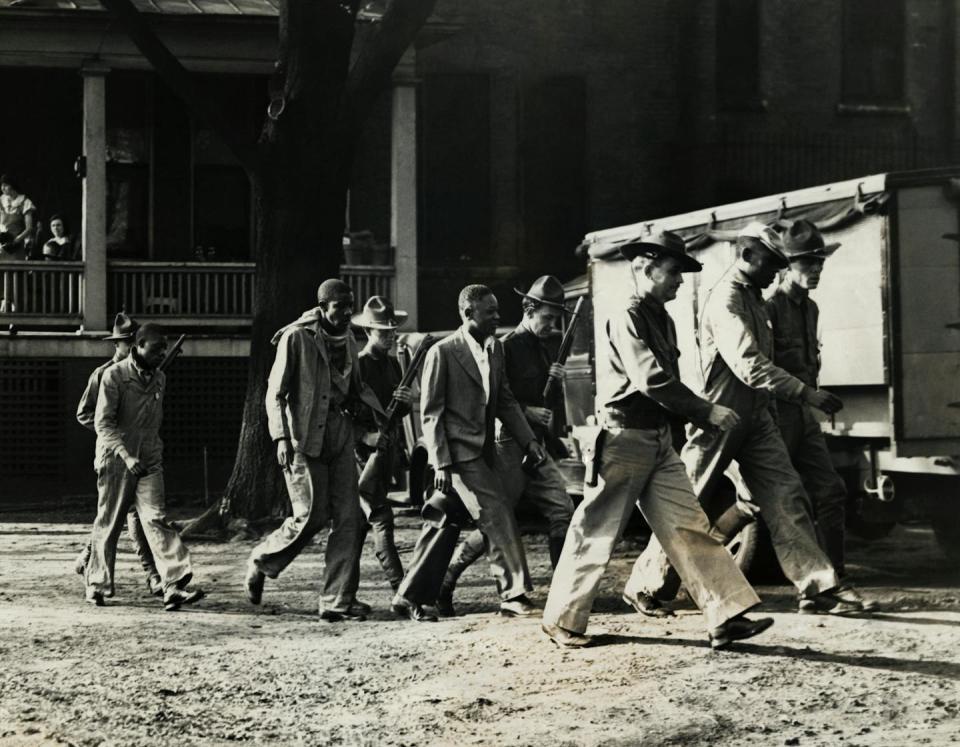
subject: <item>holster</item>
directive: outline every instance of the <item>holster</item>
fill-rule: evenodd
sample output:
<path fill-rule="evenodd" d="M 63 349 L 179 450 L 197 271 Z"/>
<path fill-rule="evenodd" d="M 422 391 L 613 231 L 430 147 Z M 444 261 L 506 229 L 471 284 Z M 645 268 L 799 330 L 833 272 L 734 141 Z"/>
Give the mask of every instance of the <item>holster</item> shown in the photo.
<path fill-rule="evenodd" d="M 581 454 L 581 458 L 585 468 L 584 483 L 586 487 L 595 487 L 598 482 L 601 455 L 605 430 L 600 426 L 578 426 L 573 429 L 573 436 L 578 442 Z"/>

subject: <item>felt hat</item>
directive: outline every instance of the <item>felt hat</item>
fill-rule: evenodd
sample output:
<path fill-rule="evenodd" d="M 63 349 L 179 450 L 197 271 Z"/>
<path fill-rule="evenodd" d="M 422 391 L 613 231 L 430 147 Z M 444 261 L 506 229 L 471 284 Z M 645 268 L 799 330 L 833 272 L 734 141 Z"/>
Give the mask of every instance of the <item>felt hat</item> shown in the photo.
<path fill-rule="evenodd" d="M 558 279 L 551 275 L 545 275 L 536 279 L 526 292 L 516 288 L 513 290 L 520 296 L 531 299 L 548 306 L 565 310 L 565 293 L 562 285 Z"/>
<path fill-rule="evenodd" d="M 811 221 L 801 219 L 793 222 L 783 236 L 783 249 L 784 253 L 790 261 L 809 257 L 825 259 L 840 247 L 840 243 L 825 244 L 821 233 Z"/>
<path fill-rule="evenodd" d="M 789 260 L 783 250 L 783 240 L 774 229 L 758 221 L 754 221 L 745 226 L 739 233 L 737 237 L 737 244 L 741 249 L 747 247 L 759 247 L 766 251 L 775 261 L 779 267 L 784 268 L 789 265 Z"/>
<path fill-rule="evenodd" d="M 630 260 L 637 256 L 646 256 L 654 258 L 663 257 L 671 257 L 678 260 L 681 265 L 682 272 L 698 272 L 702 270 L 702 264 L 687 253 L 685 240 L 679 235 L 673 232 L 664 230 L 656 234 L 637 240 L 629 242 L 619 247 L 619 251 L 625 259 Z"/>
<path fill-rule="evenodd" d="M 138 323 L 133 320 L 124 312 L 120 312 L 116 316 L 113 326 L 112 335 L 102 338 L 106 341 L 132 341 L 139 327 Z"/>
<path fill-rule="evenodd" d="M 353 316 L 352 323 L 356 326 L 368 329 L 395 329 L 403 325 L 408 316 L 407 312 L 395 310 L 391 302 L 383 296 L 372 296 L 365 304 L 362 312 Z"/>

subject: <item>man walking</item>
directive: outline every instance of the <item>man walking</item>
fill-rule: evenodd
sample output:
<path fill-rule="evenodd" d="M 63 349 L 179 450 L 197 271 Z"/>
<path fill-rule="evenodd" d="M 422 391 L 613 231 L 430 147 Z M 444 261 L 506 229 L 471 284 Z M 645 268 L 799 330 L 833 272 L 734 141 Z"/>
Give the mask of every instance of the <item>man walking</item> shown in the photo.
<path fill-rule="evenodd" d="M 159 434 L 166 383 L 164 372 L 157 369 L 165 357 L 167 343 L 161 327 L 146 323 L 136 331 L 134 347 L 128 357 L 107 368 L 102 377 L 95 413 L 95 428 L 97 435 L 95 467 L 98 474 L 98 511 L 91 534 L 91 554 L 85 570 L 86 601 L 102 607 L 106 592 L 112 588 L 117 541 L 124 518 L 132 504 L 141 520 L 144 532 L 162 581 L 164 609 L 171 612 L 204 596 L 200 589 L 187 589 L 193 575 L 189 554 L 179 535 L 166 521 L 162 457 L 163 446 Z"/>
<path fill-rule="evenodd" d="M 496 444 L 495 469 L 500 478 L 508 506 L 513 510 L 522 498 L 535 506 L 548 521 L 548 542 L 551 565 L 556 567 L 574 508 L 571 499 L 566 492 L 564 479 L 554 459 L 568 455 L 557 435 L 563 416 L 562 394 L 558 401 L 544 402 L 544 389 L 550 376 L 563 380 L 563 366 L 557 362 L 561 340 L 560 327 L 562 316 L 565 312 L 563 287 L 557 278 L 547 275 L 537 279 L 527 292 L 515 290 L 522 298 L 523 318 L 516 328 L 502 337 L 507 381 L 538 441 L 547 453 L 545 461 L 529 473 L 522 468 L 523 452 L 516 440 L 506 433 L 499 422 Z M 436 605 L 439 614 L 450 617 L 456 614 L 452 599 L 456 584 L 463 572 L 484 553 L 483 534 L 474 529 L 458 547 L 447 571 Z"/>
<path fill-rule="evenodd" d="M 772 324 L 774 345 L 774 363 L 810 387 L 816 388 L 820 370 L 819 340 L 818 335 L 819 307 L 808 294 L 818 287 L 825 262 L 840 245 L 836 243 L 827 245 L 815 225 L 807 220 L 796 220 L 784 234 L 784 252 L 790 264 L 774 294 L 765 303 Z M 847 494 L 844 482 L 834 468 L 820 424 L 808 404 L 777 398 L 778 425 L 792 463 L 812 503 L 820 545 L 833 564 L 838 576 L 844 576 L 845 512 Z M 808 599 L 801 602 L 801 611 L 812 607 Z"/>
<path fill-rule="evenodd" d="M 354 304 L 352 289 L 339 279 L 328 279 L 318 287 L 318 306 L 277 332 L 272 341 L 278 349 L 268 380 L 266 402 L 269 430 L 288 489 L 293 514 L 251 551 L 245 582 L 246 593 L 251 604 L 260 604 L 266 577 L 276 578 L 324 526 L 331 525 L 325 551 L 325 566 L 319 608 L 320 618 L 329 622 L 364 619 L 370 608 L 356 603 L 363 524 L 358 497 L 355 445 L 355 414 L 365 406 L 382 415 L 377 398 L 361 379 L 357 346 L 349 327 Z"/>
<path fill-rule="evenodd" d="M 737 239 L 738 259 L 707 297 L 701 321 L 700 352 L 707 400 L 737 412 L 739 424 L 721 434 L 693 425 L 681 455 L 701 504 L 709 508 L 717 486 L 731 460 L 736 460 L 746 487 L 765 518 L 781 568 L 800 593 L 801 607 L 832 614 L 850 614 L 864 611 L 864 601 L 852 587 L 842 586 L 830 561 L 818 545 L 807 494 L 792 464 L 771 412 L 771 395 L 812 406 L 832 414 L 843 404 L 831 393 L 811 387 L 773 363 L 773 334 L 761 292 L 788 263 L 778 233 L 760 223 L 746 226 Z M 681 581 L 668 562 L 662 546 L 653 538 L 635 564 L 627 589 L 636 597 L 658 602 L 674 597 Z M 730 537 L 740 526 L 724 516 L 716 521 L 716 530 Z M 646 603 L 636 608 L 646 614 Z"/>
<path fill-rule="evenodd" d="M 397 399 L 399 417 L 409 414 L 413 395 L 411 388 L 399 386 L 402 376 L 399 364 L 392 354 L 398 329 L 408 317 L 406 311 L 395 310 L 391 302 L 382 296 L 373 296 L 366 303 L 362 313 L 353 317 L 353 325 L 363 328 L 367 335 L 367 343 L 359 354 L 359 367 L 362 380 L 369 386 L 385 412 L 392 399 Z M 398 590 L 403 574 L 403 567 L 394 541 L 394 515 L 387 498 L 388 486 L 384 480 L 378 487 L 375 495 L 360 494 L 360 502 L 366 521 L 366 526 L 372 529 L 376 556 L 394 593 Z M 379 433 L 375 420 L 371 416 L 363 423 L 367 431 L 363 439 L 356 446 L 357 467 L 362 471 L 372 454 L 376 451 Z M 387 436 L 389 440 L 385 462 L 390 465 L 390 475 L 399 457 L 401 446 L 402 428 L 399 423 Z"/>
<path fill-rule="evenodd" d="M 702 400 L 679 381 L 675 328 L 663 305 L 675 297 L 684 272 L 700 271 L 701 265 L 686 254 L 683 238 L 669 232 L 621 247 L 621 254 L 630 261 L 637 293 L 625 310 L 609 319 L 598 343 L 607 353 L 598 357 L 597 388 L 598 416 L 602 429 L 599 434 L 597 480 L 586 484 L 584 499 L 575 511 L 549 593 L 543 616 L 543 631 L 560 647 L 580 647 L 591 643 L 585 633 L 596 591 L 635 502 L 675 565 L 707 621 L 709 640 L 715 649 L 758 634 L 773 624 L 770 618 L 750 620 L 743 614 L 760 601 L 720 541 L 709 533 L 709 522 L 698 502 L 671 439 L 670 413 L 683 416 L 712 431 L 728 431 L 738 425 L 738 416 L 726 407 Z"/>
<path fill-rule="evenodd" d="M 421 420 L 430 464 L 436 473 L 434 485 L 439 494 L 424 506 L 425 523 L 410 565 L 392 604 L 396 614 L 419 622 L 436 620 L 423 612 L 422 605 L 434 603 L 460 529 L 460 503 L 482 532 L 501 601 L 500 613 L 511 616 L 531 616 L 537 611 L 525 594 L 532 589 L 516 518 L 503 497 L 501 480 L 494 470 L 495 445 L 494 422 L 497 417 L 522 451 L 536 464 L 546 458 L 510 388 L 506 374 L 502 344 L 494 337 L 499 320 L 498 301 L 488 286 L 470 284 L 461 291 L 458 302 L 462 325 L 455 333 L 433 346 L 427 355 L 421 382 Z M 447 494 L 455 492 L 460 502 Z"/>
<path fill-rule="evenodd" d="M 91 374 L 78 406 L 76 418 L 81 425 L 95 432 L 95 412 L 102 376 L 109 367 L 127 358 L 132 348 L 133 340 L 139 325 L 121 311 L 116 317 L 111 335 L 103 339 L 114 343 L 115 351 L 111 359 L 94 370 Z M 127 530 L 147 579 L 147 588 L 155 597 L 163 594 L 163 586 L 139 518 L 134 505 L 130 505 L 126 518 Z M 82 577 L 91 553 L 91 545 L 89 541 L 75 560 L 75 571 Z M 105 596 L 113 597 L 113 583 L 105 592 Z"/>

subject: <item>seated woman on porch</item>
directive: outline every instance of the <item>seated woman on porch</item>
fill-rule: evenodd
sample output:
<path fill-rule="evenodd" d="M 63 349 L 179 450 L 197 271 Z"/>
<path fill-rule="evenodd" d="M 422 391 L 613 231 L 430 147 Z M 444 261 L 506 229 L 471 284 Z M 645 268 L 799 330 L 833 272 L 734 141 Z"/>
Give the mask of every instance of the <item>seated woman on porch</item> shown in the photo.
<path fill-rule="evenodd" d="M 0 259 L 13 260 L 24 260 L 33 248 L 36 208 L 30 199 L 20 192 L 18 184 L 11 176 L 5 174 L 0 177 Z"/>
<path fill-rule="evenodd" d="M 42 250 L 43 259 L 49 261 L 67 261 L 75 259 L 75 246 L 73 237 L 68 234 L 65 220 L 60 215 L 55 215 L 50 218 L 49 225 L 51 236 L 44 244 Z"/>

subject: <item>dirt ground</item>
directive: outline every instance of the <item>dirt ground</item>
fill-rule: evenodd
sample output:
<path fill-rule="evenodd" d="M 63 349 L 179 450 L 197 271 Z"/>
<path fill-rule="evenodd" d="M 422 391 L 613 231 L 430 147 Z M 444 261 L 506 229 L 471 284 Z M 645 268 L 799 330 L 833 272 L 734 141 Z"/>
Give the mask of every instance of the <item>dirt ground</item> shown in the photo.
<path fill-rule="evenodd" d="M 277 582 L 268 581 L 262 608 L 248 606 L 242 594 L 243 563 L 253 542 L 191 544 L 197 579 L 209 596 L 187 612 L 167 613 L 147 593 L 127 537 L 121 539 L 116 597 L 103 609 L 86 605 L 71 563 L 87 532 L 83 523 L 51 523 L 45 515 L 15 517 L 0 526 L 0 745 L 255 744 L 429 745 L 498 744 L 533 745 L 946 745 L 960 740 L 960 571 L 941 558 L 927 526 L 899 526 L 891 536 L 868 545 L 852 541 L 850 565 L 855 582 L 886 605 L 872 620 L 797 616 L 789 587 L 760 586 L 765 608 L 777 621 L 768 633 L 720 653 L 707 647 L 701 616 L 687 604 L 673 620 L 653 621 L 628 612 L 618 593 L 638 547 L 629 541 L 622 543 L 604 582 L 591 625 L 598 645 L 579 651 L 560 651 L 540 633 L 540 619 L 510 620 L 495 616 L 495 594 L 484 562 L 465 575 L 457 597 L 463 616 L 431 625 L 392 619 L 389 593 L 367 540 L 360 597 L 376 609 L 366 622 L 327 624 L 315 613 L 323 544 L 313 545 Z M 550 577 L 543 535 L 526 536 L 538 604 L 543 603 Z M 409 557 L 419 525 L 415 517 L 402 517 L 398 534 L 402 555 Z"/>

